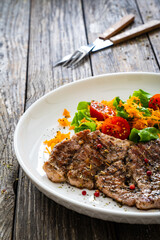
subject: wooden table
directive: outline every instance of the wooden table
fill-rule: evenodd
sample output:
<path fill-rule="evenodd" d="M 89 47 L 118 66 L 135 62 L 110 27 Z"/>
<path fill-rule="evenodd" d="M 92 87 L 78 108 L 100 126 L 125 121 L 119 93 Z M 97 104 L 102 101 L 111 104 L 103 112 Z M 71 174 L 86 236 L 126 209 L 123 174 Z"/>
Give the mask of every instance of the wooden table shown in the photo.
<path fill-rule="evenodd" d="M 88 58 L 78 67 L 73 70 L 61 67 L 55 68 L 52 67 L 55 61 L 63 56 L 72 52 L 81 45 L 92 41 L 101 33 L 112 24 L 128 13 L 132 13 L 136 16 L 134 24 L 128 28 L 141 24 L 153 19 L 160 19 L 160 0 L 113 0 L 36 0 L 2 0 L 0 3 L 0 111 L 0 137 L 1 141 L 0 148 L 0 186 L 1 190 L 0 197 L 0 239 L 6 240 L 13 239 L 27 240 L 52 239 L 60 240 L 67 239 L 111 239 L 133 239 L 137 240 L 160 239 L 160 229 L 159 225 L 134 225 L 114 223 L 91 218 L 77 213 L 67 209 L 57 204 L 38 191 L 19 166 L 15 154 L 13 146 L 13 136 L 16 125 L 20 117 L 29 106 L 46 93 L 60 86 L 79 79 L 106 73 L 114 72 L 135 71 L 156 72 L 160 72 L 160 31 L 156 30 L 150 33 L 111 48 L 102 51 L 92 55 Z"/>

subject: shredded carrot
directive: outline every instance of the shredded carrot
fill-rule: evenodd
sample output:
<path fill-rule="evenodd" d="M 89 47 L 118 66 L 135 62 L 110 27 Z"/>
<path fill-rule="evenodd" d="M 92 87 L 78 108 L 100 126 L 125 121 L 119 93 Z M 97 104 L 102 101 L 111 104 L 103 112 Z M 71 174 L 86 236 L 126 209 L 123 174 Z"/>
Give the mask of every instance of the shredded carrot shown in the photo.
<path fill-rule="evenodd" d="M 47 146 L 46 149 L 45 153 L 51 154 L 49 153 L 51 153 L 49 149 L 48 148 Z"/>
<path fill-rule="evenodd" d="M 83 118 L 81 121 L 81 123 L 88 122 L 90 122 L 85 119 L 87 118 Z"/>
<path fill-rule="evenodd" d="M 69 122 L 67 118 L 61 118 L 63 119 L 58 119 L 59 124 L 64 127 L 69 126 L 70 126 L 71 122 Z"/>
<path fill-rule="evenodd" d="M 57 131 L 57 133 L 55 137 L 49 140 L 45 140 L 44 142 L 45 146 L 46 144 L 47 146 L 46 149 L 48 153 L 50 153 L 49 149 L 47 147 L 50 147 L 51 149 L 52 150 L 55 145 L 60 142 L 64 140 L 65 139 L 70 139 L 70 132 L 66 134 L 62 133 L 59 131 Z"/>
<path fill-rule="evenodd" d="M 148 109 L 150 112 L 150 116 L 144 116 L 144 114 L 143 110 L 142 106 L 138 97 L 132 96 L 124 103 L 123 104 L 120 100 L 120 106 L 123 106 L 125 110 L 129 115 L 130 119 L 131 117 L 130 123 L 132 128 L 135 128 L 140 130 L 144 128 L 151 127 L 153 127 L 156 123 L 160 128 L 160 111 L 149 108 Z M 142 109 L 141 111 L 137 110 L 139 109 Z"/>
<path fill-rule="evenodd" d="M 110 101 L 102 100 L 101 103 L 108 106 L 109 107 L 111 107 L 114 111 L 116 109 L 113 105 L 114 100 L 116 99 L 114 98 Z"/>
<path fill-rule="evenodd" d="M 96 121 L 96 129 L 99 130 L 101 129 L 102 125 L 104 122 L 105 121 Z"/>
<path fill-rule="evenodd" d="M 92 120 L 95 121 L 97 120 L 97 118 L 93 118 L 91 117 Z"/>
<path fill-rule="evenodd" d="M 73 130 L 75 127 L 76 126 L 71 126 L 70 125 L 69 130 Z"/>
<path fill-rule="evenodd" d="M 71 116 L 70 117 L 70 112 L 66 109 L 64 109 L 63 114 L 64 117 L 66 118 L 70 118 Z"/>

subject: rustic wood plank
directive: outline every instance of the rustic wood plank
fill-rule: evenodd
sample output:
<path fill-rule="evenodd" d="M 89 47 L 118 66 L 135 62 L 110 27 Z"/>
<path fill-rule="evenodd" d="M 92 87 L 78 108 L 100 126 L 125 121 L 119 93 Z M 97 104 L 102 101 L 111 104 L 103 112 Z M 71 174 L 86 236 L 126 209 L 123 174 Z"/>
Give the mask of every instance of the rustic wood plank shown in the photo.
<path fill-rule="evenodd" d="M 118 232 L 119 238 L 120 239 L 136 240 L 141 239 L 159 239 L 160 231 L 159 225 L 149 225 L 145 226 L 133 225 L 120 224 L 116 224 L 116 231 Z M 156 0 L 146 1 L 141 0 L 136 2 L 141 16 L 141 18 L 144 23 L 150 20 L 156 19 L 160 19 L 160 2 Z M 146 47 L 152 47 L 155 55 L 155 57 L 154 57 L 156 61 L 158 66 L 160 66 L 160 49 L 159 45 L 160 39 L 160 31 L 158 30 L 148 34 L 149 36 L 150 44 L 146 44 Z M 145 62 L 150 62 L 151 58 L 154 58 L 148 54 L 148 56 Z M 126 232 L 125 230 L 127 227 L 128 231 Z M 152 68 L 151 71 L 153 71 Z"/>
<path fill-rule="evenodd" d="M 47 92 L 59 86 L 78 79 L 92 75 L 89 58 L 80 67 L 73 70 L 69 69 L 63 69 L 60 67 L 52 70 L 52 65 L 56 60 L 69 53 L 81 45 L 87 43 L 82 11 L 81 1 L 70 1 L 42 0 L 43 1 L 32 0 L 29 60 L 28 82 L 27 95 L 27 108 L 38 98 Z M 124 239 L 122 230 L 120 229 L 121 225 L 90 218 L 71 211 L 55 203 L 40 193 L 20 169 L 19 179 L 15 225 L 14 234 L 14 239 L 103 239 Z M 117 46 L 116 49 L 109 49 L 95 54 L 91 57 L 92 61 L 93 71 L 95 75 L 115 71 L 158 71 L 159 69 L 153 54 L 152 49 L 146 37 L 142 37 L 140 43 L 134 40 L 127 47 L 126 44 Z M 88 35 L 90 41 L 94 40 L 100 32 L 104 32 L 104 26 L 107 26 L 117 20 L 127 12 L 135 13 L 137 17 L 136 25 L 142 22 L 135 1 L 99 1 L 99 3 L 91 1 L 84 1 L 83 5 L 85 9 L 85 18 Z M 126 229 L 129 225 L 122 224 L 126 239 L 129 235 Z M 147 62 L 146 54 L 150 54 L 153 58 Z M 140 226 L 137 226 L 136 234 L 140 230 Z M 144 234 L 147 234 L 149 227 L 147 227 Z M 143 46 L 145 50 L 140 51 Z M 144 65 L 140 65 L 144 60 Z M 76 30 L 79 25 L 79 31 Z M 132 226 L 130 231 L 133 232 Z M 117 230 L 116 234 L 114 226 Z M 148 47 L 143 45 L 148 44 Z"/>
<path fill-rule="evenodd" d="M 113 223 L 109 223 L 104 221 L 88 217 L 69 210 L 64 207 L 57 204 L 53 201 L 44 196 L 41 192 L 39 192 L 36 188 L 25 175 L 21 170 L 20 176 L 20 180 L 23 175 L 23 181 L 19 181 L 18 197 L 17 214 L 16 227 L 19 229 L 16 229 L 16 234 L 13 239 L 18 239 L 22 236 L 22 239 L 58 239 L 71 240 L 69 239 L 78 240 L 91 239 L 96 240 L 104 238 L 111 240 L 116 239 L 115 236 L 114 226 Z M 22 195 L 22 188 L 24 189 Z M 22 206 L 24 210 L 22 212 Z"/>
<path fill-rule="evenodd" d="M 142 240 L 144 239 L 149 240 L 153 239 L 158 240 L 160 232 L 159 225 L 139 225 L 133 224 L 135 225 L 123 224 L 117 224 L 116 222 L 115 227 L 116 225 L 116 231 L 119 238 L 119 239 L 136 240 Z"/>
<path fill-rule="evenodd" d="M 149 34 L 149 38 L 145 35 L 129 41 L 128 43 L 120 44 L 112 48 L 104 50 L 95 54 L 91 55 L 91 59 L 93 71 L 93 74 L 96 75 L 108 72 L 138 71 L 145 71 L 158 72 L 160 71 L 159 64 L 159 33 L 157 30 Z M 146 12 L 151 14 L 155 17 L 152 19 L 158 19 L 159 11 L 160 6 L 156 0 L 150 1 L 146 3 L 146 1 L 138 1 L 138 6 L 135 1 L 102 1 L 104 0 L 99 1 L 99 8 L 97 12 L 97 6 L 95 1 L 90 0 L 88 1 L 83 1 L 84 8 L 85 12 L 85 18 L 89 42 L 92 42 L 96 37 L 98 35 L 104 31 L 104 26 L 108 27 L 118 20 L 121 17 L 128 13 L 132 13 L 135 14 L 135 23 L 131 27 L 137 26 L 143 22 L 146 22 L 150 19 L 147 19 Z M 115 226 L 118 239 L 142 239 L 145 237 L 147 239 L 158 239 L 158 237 L 160 230 L 157 226 L 153 225 L 144 226 L 138 225 L 121 224 L 115 223 Z M 157 4 L 158 6 L 156 10 Z"/>
<path fill-rule="evenodd" d="M 159 67 L 156 60 L 149 41 L 148 42 L 147 34 L 136 38 L 125 43 L 120 44 L 96 53 L 92 54 L 91 57 L 93 72 L 94 75 L 110 72 L 137 71 L 146 71 L 159 72 Z M 139 13 L 139 9 L 137 8 L 136 1 L 111 1 L 99 0 L 98 8 L 95 1 L 90 0 L 88 1 L 83 1 L 85 12 L 87 29 L 89 42 L 91 42 L 100 34 L 106 29 L 122 17 L 127 14 L 133 13 L 136 17 L 134 23 L 126 29 L 137 26 L 143 22 Z M 157 34 L 157 31 L 151 34 Z"/>
<path fill-rule="evenodd" d="M 31 105 L 34 101 L 45 93 L 59 86 L 80 78 L 86 77 L 91 75 L 91 71 L 89 63 L 87 62 L 79 68 L 73 70 L 60 68 L 52 69 L 52 64 L 55 60 L 64 55 L 69 53 L 69 49 L 73 50 L 82 44 L 86 44 L 86 40 L 81 3 L 81 1 L 40 1 L 32 1 L 31 12 L 31 27 L 29 53 L 29 61 L 27 99 L 27 107 Z M 99 239 L 98 235 L 109 236 L 108 239 L 115 239 L 113 224 L 93 219 L 69 210 L 55 203 L 40 193 L 20 169 L 18 188 L 15 224 L 14 233 L 14 239 L 69 239 Z M 101 222 L 101 224 L 97 226 L 97 222 Z M 77 26 L 79 25 L 79 31 L 77 31 Z"/>
<path fill-rule="evenodd" d="M 0 239 L 6 240 L 11 239 L 14 215 L 15 197 L 13 189 L 13 183 L 16 179 L 18 174 L 18 163 L 14 153 L 13 144 L 13 135 L 15 126 L 21 114 L 23 113 L 25 100 L 25 85 L 27 61 L 29 18 L 29 1 L 18 0 L 20 1 L 12 0 L 7 0 L 5 1 L 0 1 L 0 137 L 1 141 L 0 148 Z"/>
<path fill-rule="evenodd" d="M 27 107 L 37 99 L 46 93 L 53 89 L 65 84 L 91 75 L 90 64 L 87 62 L 79 68 L 71 70 L 72 69 L 62 68 L 61 66 L 53 69 L 53 64 L 62 57 L 72 52 L 80 46 L 87 43 L 82 13 L 81 0 L 75 1 L 67 1 L 62 0 L 58 1 L 52 0 L 40 0 L 42 1 L 32 0 L 31 21 L 30 45 L 29 58 L 29 65 L 27 99 Z M 77 26 L 79 27 L 77 32 Z"/>
<path fill-rule="evenodd" d="M 151 0 L 147 1 L 143 0 L 137 0 L 137 5 L 139 9 L 141 16 L 142 19 L 144 23 L 151 20 L 156 19 L 160 20 L 160 1 L 158 0 Z M 160 49 L 159 45 L 160 41 L 160 30 L 158 29 L 159 30 L 152 32 L 154 33 L 149 33 L 149 37 L 151 44 L 152 47 L 155 54 L 155 57 L 160 69 Z M 150 57 L 152 56 L 148 56 L 148 59 L 152 58 Z"/>

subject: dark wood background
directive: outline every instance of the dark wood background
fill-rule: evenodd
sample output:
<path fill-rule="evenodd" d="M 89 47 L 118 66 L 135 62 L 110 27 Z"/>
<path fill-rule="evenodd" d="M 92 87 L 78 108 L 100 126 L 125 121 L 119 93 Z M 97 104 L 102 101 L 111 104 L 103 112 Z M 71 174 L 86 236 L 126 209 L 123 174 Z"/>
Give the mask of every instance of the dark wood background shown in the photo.
<path fill-rule="evenodd" d="M 60 86 L 79 79 L 95 75 L 113 72 L 137 71 L 156 72 L 160 72 L 160 31 L 156 30 L 150 33 L 116 46 L 91 55 L 79 67 L 72 70 L 60 67 L 56 68 L 52 67 L 54 62 L 63 56 L 72 52 L 81 45 L 92 41 L 101 33 L 112 24 L 128 13 L 132 13 L 136 16 L 134 24 L 128 28 L 141 24 L 153 19 L 160 19 L 160 0 L 73 0 L 0 0 L 0 141 L 0 239 L 6 240 L 13 239 L 27 240 L 42 239 L 70 240 L 71 239 L 93 239 L 95 240 L 106 239 L 114 240 L 131 239 L 139 240 L 160 239 L 160 225 L 134 225 L 114 223 L 91 218 L 77 213 L 67 209 L 57 204 L 39 192 L 27 177 L 19 166 L 15 154 L 13 146 L 13 136 L 16 125 L 20 117 L 28 107 L 40 97 L 46 93 Z"/>

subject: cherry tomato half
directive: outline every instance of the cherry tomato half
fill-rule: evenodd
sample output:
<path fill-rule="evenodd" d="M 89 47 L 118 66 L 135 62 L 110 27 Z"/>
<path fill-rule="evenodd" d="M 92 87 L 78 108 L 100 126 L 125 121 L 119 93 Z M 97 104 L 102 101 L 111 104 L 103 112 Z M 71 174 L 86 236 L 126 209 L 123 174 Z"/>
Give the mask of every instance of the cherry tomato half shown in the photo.
<path fill-rule="evenodd" d="M 106 119 L 103 124 L 101 129 L 102 133 L 107 134 L 111 136 L 114 136 L 116 138 L 123 139 L 121 140 L 127 139 L 130 133 L 130 126 L 128 122 L 124 118 L 115 116 L 116 117 L 111 117 Z"/>
<path fill-rule="evenodd" d="M 97 118 L 98 121 L 102 121 L 110 116 L 114 116 L 116 115 L 115 111 L 111 108 L 101 103 L 94 101 L 92 101 L 90 107 L 90 113 L 91 117 L 96 118 Z"/>
<path fill-rule="evenodd" d="M 160 109 L 160 94 L 154 94 L 156 95 L 152 96 L 149 102 L 149 106 L 148 104 L 149 108 L 154 108 L 152 109 L 156 110 Z"/>

